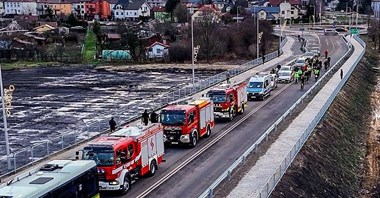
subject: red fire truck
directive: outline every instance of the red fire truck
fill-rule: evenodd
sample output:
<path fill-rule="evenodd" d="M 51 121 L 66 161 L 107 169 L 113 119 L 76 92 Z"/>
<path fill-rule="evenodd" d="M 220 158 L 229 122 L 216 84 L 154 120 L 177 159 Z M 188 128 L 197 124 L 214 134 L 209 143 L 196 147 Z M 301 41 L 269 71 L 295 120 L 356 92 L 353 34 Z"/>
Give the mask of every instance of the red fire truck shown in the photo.
<path fill-rule="evenodd" d="M 154 123 L 147 126 L 128 126 L 106 136 L 102 136 L 89 143 L 82 151 L 82 159 L 93 160 L 97 163 L 97 167 L 99 176 L 99 189 L 105 191 L 120 191 L 121 194 L 125 194 L 130 188 L 131 182 L 141 176 L 147 175 L 152 176 L 155 174 L 158 165 L 163 162 L 164 148 L 163 129 L 162 125 L 158 123 Z M 79 151 L 75 154 L 79 155 Z"/>
<path fill-rule="evenodd" d="M 208 91 L 206 95 L 213 101 L 214 105 L 214 112 L 215 118 L 228 118 L 231 122 L 237 113 L 243 114 L 245 109 L 247 105 L 247 82 L 245 81 L 232 84 L 223 84 Z"/>
<path fill-rule="evenodd" d="M 187 104 L 172 104 L 161 110 L 160 114 L 161 118 L 161 122 L 164 127 L 164 138 L 166 143 L 171 144 L 187 144 L 191 147 L 195 147 L 200 137 L 209 137 L 211 133 L 211 129 L 215 126 L 213 110 L 213 105 L 212 101 L 208 98 L 201 98 L 196 100 L 192 101 Z"/>

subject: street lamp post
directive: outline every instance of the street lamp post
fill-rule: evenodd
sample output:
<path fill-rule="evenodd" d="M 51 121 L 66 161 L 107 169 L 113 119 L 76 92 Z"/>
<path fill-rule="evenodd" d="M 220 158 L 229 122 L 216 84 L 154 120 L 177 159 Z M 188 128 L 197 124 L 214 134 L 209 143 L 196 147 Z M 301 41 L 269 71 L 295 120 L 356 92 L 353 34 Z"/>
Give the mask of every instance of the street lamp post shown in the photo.
<path fill-rule="evenodd" d="M 194 66 L 195 61 L 194 56 L 195 56 L 194 49 L 194 26 L 193 28 L 194 24 L 194 18 L 197 14 L 198 16 L 198 12 L 195 12 L 191 17 L 191 42 L 192 58 L 192 83 L 194 88 L 195 84 L 195 69 L 194 71 L 195 64 Z"/>
<path fill-rule="evenodd" d="M 4 90 L 3 86 L 2 73 L 2 69 L 0 65 L 0 77 L 1 101 L 2 105 L 3 121 L 4 128 L 5 142 L 6 148 L 7 162 L 7 166 L 9 170 L 11 169 L 10 156 L 9 138 L 8 135 L 7 117 L 7 115 L 5 107 Z"/>
<path fill-rule="evenodd" d="M 258 12 L 256 12 L 257 24 L 256 22 L 257 30 L 257 35 L 256 33 L 257 37 L 257 47 L 256 45 L 257 49 L 256 52 L 257 50 L 257 60 L 259 60 L 259 16 Z M 254 9 L 256 8 L 255 6 Z"/>

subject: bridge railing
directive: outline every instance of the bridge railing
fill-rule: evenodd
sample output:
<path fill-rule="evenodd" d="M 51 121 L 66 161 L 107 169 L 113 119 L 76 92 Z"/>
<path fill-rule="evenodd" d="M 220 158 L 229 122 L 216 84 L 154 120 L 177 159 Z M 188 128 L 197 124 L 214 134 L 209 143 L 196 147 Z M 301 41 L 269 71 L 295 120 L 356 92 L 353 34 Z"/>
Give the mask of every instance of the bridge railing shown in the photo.
<path fill-rule="evenodd" d="M 136 107 L 136 111 L 131 115 L 127 114 L 123 111 L 117 112 L 113 115 L 99 116 L 106 119 L 100 119 L 87 123 L 83 123 L 87 126 L 74 131 L 66 133 L 54 138 L 40 142 L 29 147 L 12 153 L 10 157 L 12 165 L 12 170 L 6 170 L 6 159 L 2 159 L 0 165 L 0 171 L 5 174 L 0 175 L 0 179 L 8 175 L 28 167 L 46 159 L 48 156 L 57 154 L 62 151 L 72 148 L 98 136 L 99 134 L 106 133 L 109 128 L 108 122 L 111 117 L 114 117 L 116 122 L 122 125 L 135 121 L 141 118 L 140 112 L 144 109 L 158 110 L 165 106 L 170 102 L 186 97 L 190 96 L 203 90 L 226 80 L 227 74 L 231 77 L 241 74 L 262 64 L 262 57 L 243 64 L 239 67 L 222 72 L 208 78 L 199 80 L 193 85 L 189 84 L 179 89 L 170 91 L 167 93 L 153 99 L 148 98 L 142 101 L 140 106 Z M 265 60 L 266 62 L 278 57 L 278 55 L 283 53 L 282 48 L 287 41 L 287 37 L 284 37 L 280 45 L 281 49 L 265 55 Z"/>
<path fill-rule="evenodd" d="M 319 86 L 327 79 L 327 77 L 334 73 L 336 69 L 343 65 L 346 61 L 352 54 L 354 49 L 347 43 L 346 43 L 349 48 L 348 50 L 325 74 L 298 100 L 277 120 L 271 125 L 257 141 L 253 144 L 230 166 L 198 197 L 201 198 L 206 198 L 206 197 L 210 198 L 214 197 L 214 190 L 224 181 L 228 182 L 231 179 L 232 173 L 234 170 L 244 163 L 248 156 L 257 150 L 259 145 L 265 140 L 268 141 L 269 136 L 272 132 L 276 132 L 278 127 L 287 117 L 292 115 L 296 108 L 306 100 L 310 95 L 314 93 Z M 266 194 L 269 195 L 271 190 L 275 187 L 276 181 L 277 183 L 280 177 L 275 177 L 279 174 L 275 172 L 271 178 L 265 186 L 264 190 L 269 189 L 263 192 L 269 192 Z M 286 159 L 283 161 L 284 165 L 278 167 L 278 170 L 275 170 L 278 172 L 284 169 L 285 165 L 289 166 L 291 162 Z M 265 195 L 262 197 L 266 197 Z M 265 194 L 261 193 L 259 194 Z"/>

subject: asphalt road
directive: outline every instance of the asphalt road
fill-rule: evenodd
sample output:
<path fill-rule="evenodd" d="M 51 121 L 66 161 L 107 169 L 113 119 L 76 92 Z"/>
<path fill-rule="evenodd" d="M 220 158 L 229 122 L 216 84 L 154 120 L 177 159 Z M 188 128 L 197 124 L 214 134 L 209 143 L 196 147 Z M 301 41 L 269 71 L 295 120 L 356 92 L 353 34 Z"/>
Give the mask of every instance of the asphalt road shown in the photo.
<path fill-rule="evenodd" d="M 306 86 L 304 91 L 300 91 L 300 85 L 288 84 L 280 84 L 278 88 L 273 92 L 271 96 L 262 101 L 254 101 L 249 103 L 249 106 L 244 115 L 237 116 L 232 123 L 219 122 L 213 130 L 210 138 L 201 140 L 195 149 L 188 149 L 180 147 L 171 147 L 167 149 L 165 157 L 167 161 L 159 166 L 159 169 L 154 177 L 148 178 L 142 178 L 132 185 L 132 189 L 125 197 L 137 197 L 156 182 L 165 177 L 172 171 L 185 161 L 192 155 L 201 150 L 211 141 L 217 138 L 243 117 L 248 118 L 240 124 L 210 148 L 187 165 L 150 193 L 147 197 L 197 197 L 229 166 L 250 146 L 260 137 L 271 124 L 302 96 L 303 93 L 314 84 L 315 80 L 311 80 Z M 332 63 L 335 63 L 345 52 L 347 48 L 343 40 L 335 36 L 320 36 L 320 41 L 315 37 L 305 35 L 309 45 L 314 45 L 320 42 L 322 52 L 327 48 L 332 56 Z M 291 49 L 298 55 L 302 54 L 299 50 L 299 43 Z M 117 195 L 110 193 L 104 193 L 101 197 L 118 197 Z M 253 111 L 256 112 L 251 116 L 246 116 Z M 289 62 L 292 58 L 290 58 L 283 63 Z"/>

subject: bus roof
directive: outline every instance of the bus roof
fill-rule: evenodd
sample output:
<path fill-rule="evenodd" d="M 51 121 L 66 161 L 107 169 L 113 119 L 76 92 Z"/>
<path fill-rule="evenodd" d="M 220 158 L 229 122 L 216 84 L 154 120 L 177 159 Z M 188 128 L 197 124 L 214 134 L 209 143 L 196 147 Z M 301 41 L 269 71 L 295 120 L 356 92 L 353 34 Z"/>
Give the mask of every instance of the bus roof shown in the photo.
<path fill-rule="evenodd" d="M 54 189 L 71 180 L 90 169 L 96 167 L 96 163 L 92 160 L 79 160 L 75 161 L 67 160 L 53 160 L 42 167 L 31 172 L 25 172 L 17 176 L 11 181 L 7 183 L 0 185 L 0 197 L 5 196 L 21 198 L 34 197 L 39 197 L 44 195 Z"/>

